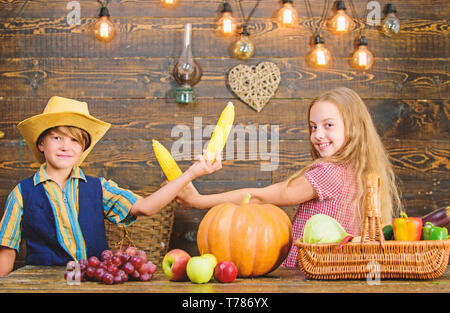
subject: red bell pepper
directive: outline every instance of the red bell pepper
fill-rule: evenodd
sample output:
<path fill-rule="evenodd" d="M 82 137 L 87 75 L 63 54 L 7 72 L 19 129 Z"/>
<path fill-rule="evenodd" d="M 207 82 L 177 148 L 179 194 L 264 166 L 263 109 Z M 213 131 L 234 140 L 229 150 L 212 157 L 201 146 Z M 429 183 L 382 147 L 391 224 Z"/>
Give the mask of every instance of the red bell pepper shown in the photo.
<path fill-rule="evenodd" d="M 393 226 L 394 236 L 395 240 L 400 241 L 419 241 L 421 237 L 422 233 L 422 225 L 423 223 L 421 217 L 408 217 L 406 213 L 402 212 L 400 218 L 393 219 Z"/>
<path fill-rule="evenodd" d="M 347 235 L 340 243 L 335 249 L 336 250 L 338 250 L 344 247 L 345 243 L 346 244 L 354 238 L 352 235 Z"/>

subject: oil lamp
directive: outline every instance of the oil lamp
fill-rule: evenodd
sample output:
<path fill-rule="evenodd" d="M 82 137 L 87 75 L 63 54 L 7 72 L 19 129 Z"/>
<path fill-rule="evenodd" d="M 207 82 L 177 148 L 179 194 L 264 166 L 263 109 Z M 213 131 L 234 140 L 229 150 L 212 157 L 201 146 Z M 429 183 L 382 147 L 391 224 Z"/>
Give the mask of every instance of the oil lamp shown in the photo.
<path fill-rule="evenodd" d="M 192 87 L 199 82 L 202 75 L 202 70 L 198 63 L 192 59 L 191 40 L 192 25 L 189 22 L 185 27 L 184 41 L 183 50 L 178 62 L 175 66 L 173 71 L 173 75 L 175 79 L 181 86 L 175 90 L 175 94 L 176 98 L 176 102 L 181 103 L 191 103 L 195 101 L 195 96 Z"/>

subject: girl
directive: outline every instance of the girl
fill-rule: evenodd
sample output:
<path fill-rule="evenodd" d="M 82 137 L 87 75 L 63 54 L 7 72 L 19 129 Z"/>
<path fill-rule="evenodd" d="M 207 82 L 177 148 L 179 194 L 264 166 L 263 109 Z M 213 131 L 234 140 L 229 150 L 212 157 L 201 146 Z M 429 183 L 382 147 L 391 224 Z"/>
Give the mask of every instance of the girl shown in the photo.
<path fill-rule="evenodd" d="M 400 198 L 396 185 L 393 170 L 370 115 L 363 101 L 353 90 L 346 88 L 337 88 L 327 92 L 313 100 L 308 109 L 308 117 L 310 140 L 310 151 L 313 160 L 304 168 L 284 181 L 262 188 L 245 188 L 218 194 L 200 195 L 191 183 L 177 196 L 176 201 L 184 208 L 194 207 L 206 209 L 223 202 L 239 203 L 245 194 L 250 193 L 252 196 L 251 201 L 255 203 L 269 203 L 280 206 L 299 205 L 293 220 L 293 241 L 303 236 L 304 225 L 311 216 L 321 213 L 333 217 L 352 235 L 359 235 L 362 227 L 361 223 L 364 212 L 366 192 L 366 176 L 372 172 L 379 174 L 381 179 L 381 202 L 383 223 L 390 223 L 393 215 L 397 214 L 401 207 Z M 290 267 L 297 266 L 297 249 L 293 244 L 291 250 L 283 265 Z"/>
<path fill-rule="evenodd" d="M 16 254 L 19 250 L 22 239 L 26 241 L 26 252 L 25 263 L 33 265 L 64 265 L 70 260 L 79 260 L 94 256 L 100 257 L 102 251 L 108 249 L 104 225 L 104 217 L 117 224 L 130 225 L 139 215 L 149 216 L 156 213 L 170 202 L 183 187 L 196 177 L 210 173 L 221 168 L 220 159 L 214 164 L 202 157 L 178 178 L 167 184 L 151 195 L 143 198 L 128 190 L 119 188 L 114 181 L 84 175 L 79 166 L 90 151 L 106 132 L 111 125 L 91 116 L 85 102 L 59 97 L 51 97 L 43 113 L 32 117 L 20 123 L 18 128 L 38 162 L 42 164 L 34 176 L 20 182 L 8 196 L 3 218 L 0 224 L 0 277 L 8 274 L 13 268 Z"/>

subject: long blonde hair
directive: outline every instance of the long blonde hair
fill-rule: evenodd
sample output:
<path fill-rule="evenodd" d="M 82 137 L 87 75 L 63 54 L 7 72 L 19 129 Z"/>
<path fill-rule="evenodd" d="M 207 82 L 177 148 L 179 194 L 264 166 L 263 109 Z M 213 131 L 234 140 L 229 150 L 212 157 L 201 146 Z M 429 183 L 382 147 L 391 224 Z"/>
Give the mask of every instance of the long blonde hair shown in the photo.
<path fill-rule="evenodd" d="M 392 216 L 397 216 L 400 211 L 402 206 L 394 172 L 380 137 L 377 132 L 369 112 L 363 101 L 356 92 L 348 88 L 342 87 L 338 87 L 323 94 L 314 99 L 309 106 L 308 111 L 308 124 L 310 119 L 310 112 L 313 105 L 318 102 L 327 101 L 336 105 L 344 121 L 345 135 L 346 140 L 342 148 L 332 156 L 325 158 L 321 158 L 319 154 L 310 141 L 310 151 L 313 161 L 301 170 L 293 175 L 288 179 L 287 184 L 293 179 L 302 175 L 318 162 L 346 163 L 354 168 L 358 187 L 358 192 L 355 200 L 359 210 L 360 218 L 364 216 L 365 203 L 366 197 L 366 178 L 369 173 L 376 173 L 380 176 L 381 184 L 381 210 L 382 218 L 384 223 L 392 223 Z M 311 129 L 309 126 L 309 133 L 311 136 Z"/>

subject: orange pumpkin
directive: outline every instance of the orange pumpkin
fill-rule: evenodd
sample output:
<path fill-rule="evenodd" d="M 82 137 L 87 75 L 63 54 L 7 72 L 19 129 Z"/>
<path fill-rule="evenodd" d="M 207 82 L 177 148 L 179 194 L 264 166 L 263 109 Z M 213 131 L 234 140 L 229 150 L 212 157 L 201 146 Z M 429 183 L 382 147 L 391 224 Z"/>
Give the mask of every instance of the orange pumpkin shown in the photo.
<path fill-rule="evenodd" d="M 288 255 L 292 242 L 292 226 L 289 218 L 283 210 L 273 204 L 249 204 L 250 195 L 247 195 L 239 206 L 230 202 L 217 205 L 209 210 L 200 223 L 197 235 L 197 243 L 200 254 L 210 253 L 216 256 L 218 261 L 231 261 L 238 267 L 238 276 L 243 277 L 260 276 L 272 271 L 277 268 Z"/>

